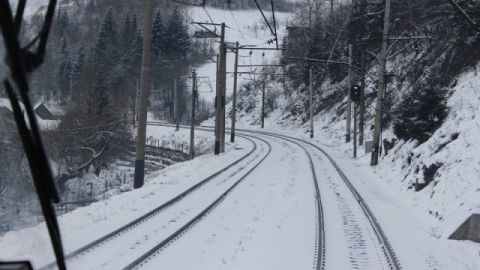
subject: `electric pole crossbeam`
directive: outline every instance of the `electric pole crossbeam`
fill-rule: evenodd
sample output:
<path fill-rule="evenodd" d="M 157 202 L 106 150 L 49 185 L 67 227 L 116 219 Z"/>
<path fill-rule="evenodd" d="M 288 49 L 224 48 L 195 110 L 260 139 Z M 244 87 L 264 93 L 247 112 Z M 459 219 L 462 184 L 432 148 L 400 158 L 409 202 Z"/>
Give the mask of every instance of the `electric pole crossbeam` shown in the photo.
<path fill-rule="evenodd" d="M 257 75 L 278 76 L 285 76 L 288 74 L 274 73 L 267 73 L 251 72 L 242 72 L 238 71 L 235 73 L 240 74 L 244 74 Z M 226 74 L 233 74 L 236 72 L 226 72 Z"/>
<path fill-rule="evenodd" d="M 286 51 L 290 49 L 283 48 L 279 48 L 265 47 L 250 47 L 242 46 L 237 49 L 242 50 L 260 50 L 264 51 L 268 50 L 279 51 Z"/>
<path fill-rule="evenodd" d="M 236 65 L 239 67 L 283 67 L 286 65 L 277 64 L 279 65 L 274 64 L 266 65 L 257 65 L 254 64 L 250 65 Z"/>

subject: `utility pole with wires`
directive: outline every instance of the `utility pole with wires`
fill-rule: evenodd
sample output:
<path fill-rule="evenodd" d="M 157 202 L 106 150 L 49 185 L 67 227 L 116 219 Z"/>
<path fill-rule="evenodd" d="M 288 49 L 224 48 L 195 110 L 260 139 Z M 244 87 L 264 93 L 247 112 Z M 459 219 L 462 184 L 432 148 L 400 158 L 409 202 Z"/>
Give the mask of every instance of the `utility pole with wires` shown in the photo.
<path fill-rule="evenodd" d="M 215 122 L 217 126 L 216 132 L 215 147 L 215 154 L 223 153 L 225 150 L 225 93 L 226 71 L 226 55 L 225 32 L 225 23 L 221 24 L 220 46 L 219 63 L 218 62 L 216 93 L 216 120 Z"/>
<path fill-rule="evenodd" d="M 357 116 L 358 118 L 357 109 L 357 103 L 355 102 L 353 103 L 354 109 L 353 118 L 354 122 L 353 129 L 353 158 L 357 158 Z"/>
<path fill-rule="evenodd" d="M 178 78 L 175 78 L 174 81 L 174 115 L 175 127 L 175 131 L 179 131 L 179 99 L 178 88 L 177 81 L 178 83 Z"/>
<path fill-rule="evenodd" d="M 261 115 L 261 127 L 263 130 L 264 126 L 265 108 L 265 97 L 266 79 L 266 75 L 263 81 L 262 90 L 262 98 Z"/>
<path fill-rule="evenodd" d="M 226 55 L 225 32 L 225 23 L 218 24 L 214 23 L 196 22 L 191 22 L 201 27 L 206 31 L 197 31 L 194 36 L 197 38 L 220 38 L 219 55 L 217 55 L 216 85 L 215 110 L 215 140 L 214 151 L 215 155 L 225 151 L 225 97 L 226 75 Z M 221 26 L 221 31 L 220 35 L 215 31 L 209 29 L 205 26 Z"/>
<path fill-rule="evenodd" d="M 383 104 L 384 94 L 386 86 L 386 71 L 387 49 L 388 42 L 390 13 L 391 0 L 386 0 L 383 31 L 381 48 L 380 61 L 380 66 L 378 87 L 377 94 L 377 100 L 375 112 L 374 132 L 373 137 L 373 146 L 370 165 L 373 166 L 378 165 L 379 154 L 380 146 L 380 139 L 381 127 Z"/>
<path fill-rule="evenodd" d="M 346 143 L 350 142 L 351 128 L 351 109 L 352 105 L 351 98 L 351 92 L 350 90 L 352 86 L 352 44 L 349 44 L 348 51 L 348 78 L 347 99 L 348 97 L 347 104 L 347 113 L 346 134 Z"/>
<path fill-rule="evenodd" d="M 189 150 L 190 157 L 192 160 L 195 156 L 194 141 L 194 133 L 196 117 L 195 114 L 196 106 L 197 86 L 197 78 L 195 70 L 193 70 L 192 73 L 192 91 L 191 112 L 191 117 L 190 122 L 191 120 L 190 133 L 190 152 Z"/>
<path fill-rule="evenodd" d="M 310 115 L 310 138 L 314 138 L 314 120 L 313 99 L 313 69 L 311 66 L 309 69 L 309 93 L 310 109 L 309 107 Z"/>
<path fill-rule="evenodd" d="M 366 69 L 365 52 L 366 51 L 362 50 L 361 63 L 361 80 L 360 91 L 359 112 L 359 120 L 358 124 L 359 128 L 359 136 L 358 141 L 359 145 L 363 145 L 364 139 L 364 130 L 365 108 L 365 90 L 366 82 L 365 84 Z"/>
<path fill-rule="evenodd" d="M 235 47 L 235 64 L 234 69 L 233 96 L 232 106 L 231 117 L 231 138 L 230 140 L 232 144 L 235 140 L 235 135 L 236 115 L 236 111 L 237 91 L 237 76 L 238 66 L 239 46 L 239 42 L 236 42 Z"/>
<path fill-rule="evenodd" d="M 141 188 L 144 183 L 145 152 L 147 115 L 148 96 L 150 61 L 151 39 L 152 20 L 154 7 L 153 0 L 145 0 L 144 21 L 144 32 L 143 47 L 141 73 L 140 88 L 140 93 L 138 115 L 137 137 L 136 152 L 134 187 L 136 189 Z"/>

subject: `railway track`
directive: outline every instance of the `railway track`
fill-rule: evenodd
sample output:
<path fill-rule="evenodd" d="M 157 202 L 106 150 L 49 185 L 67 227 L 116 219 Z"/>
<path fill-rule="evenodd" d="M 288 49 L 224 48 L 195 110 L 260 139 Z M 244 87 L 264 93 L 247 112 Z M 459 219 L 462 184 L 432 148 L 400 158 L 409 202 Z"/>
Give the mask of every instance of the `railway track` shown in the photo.
<path fill-rule="evenodd" d="M 343 182 L 354 197 L 372 228 L 379 245 L 382 250 L 382 253 L 388 265 L 388 268 L 392 270 L 398 270 L 402 269 L 401 265 L 388 239 L 373 213 L 367 204 L 348 178 L 335 161 L 329 154 L 320 147 L 308 141 L 296 138 L 290 136 L 277 134 L 269 132 L 244 130 L 238 130 L 244 133 L 248 133 L 259 134 L 286 140 L 298 145 L 303 144 L 307 145 L 317 150 L 327 158 L 338 174 L 343 181 Z M 325 259 L 325 254 L 320 254 L 318 258 Z M 305 147 L 301 146 L 307 153 L 308 151 Z M 325 267 L 324 260 L 323 263 L 320 267 Z M 311 155 L 308 154 L 311 163 Z M 317 263 L 317 269 L 323 269 L 318 267 Z M 324 248 L 322 252 L 326 252 Z"/>
<path fill-rule="evenodd" d="M 268 151 L 254 165 L 248 166 L 261 155 L 259 153 L 248 163 L 233 173 L 227 176 L 229 179 L 238 174 L 242 175 L 218 195 L 204 207 L 185 222 L 153 245 L 134 260 L 121 269 L 135 269 L 140 268 L 158 254 L 171 243 L 180 237 L 204 218 L 214 209 L 249 175 L 269 156 L 272 149 L 271 144 L 257 135 L 284 140 L 296 145 L 304 151 L 308 159 L 315 189 L 316 213 L 315 252 L 313 268 L 319 270 L 325 269 L 326 248 L 324 216 L 317 174 L 311 150 L 318 151 L 327 158 L 362 210 L 364 215 L 371 227 L 389 269 L 394 270 L 400 270 L 401 266 L 395 253 L 389 241 L 372 212 L 359 193 L 352 184 L 350 180 L 340 168 L 333 158 L 320 147 L 308 141 L 288 136 L 269 132 L 245 130 L 237 130 L 242 133 L 238 135 L 251 142 L 253 146 L 249 152 L 230 164 L 148 213 L 101 238 L 67 255 L 68 260 L 93 251 L 98 247 L 145 222 L 159 213 L 181 201 L 209 182 L 218 177 L 253 154 L 257 149 L 257 144 L 254 140 L 260 141 L 268 147 Z M 50 264 L 40 268 L 43 270 L 52 268 L 55 264 Z M 211 131 L 211 127 L 202 127 L 198 130 Z M 170 126 L 162 124 L 155 124 L 162 126 Z"/>
<path fill-rule="evenodd" d="M 142 266 L 146 262 L 148 261 L 173 241 L 188 231 L 192 227 L 199 222 L 220 204 L 232 191 L 264 161 L 270 154 L 272 149 L 270 143 L 260 138 L 253 136 L 249 136 L 260 140 L 268 146 L 268 150 L 266 154 L 252 167 L 244 174 L 232 185 L 224 192 L 219 196 L 211 203 L 199 213 L 182 226 L 177 230 L 155 246 L 122 269 L 126 270 L 136 269 Z"/>
<path fill-rule="evenodd" d="M 250 151 L 233 162 L 184 191 L 161 205 L 138 218 L 128 223 L 106 235 L 66 255 L 67 262 L 85 254 L 92 252 L 106 243 L 111 241 L 121 235 L 133 230 L 140 225 L 183 200 L 193 193 L 213 180 L 235 168 L 242 164 L 241 162 L 254 154 L 257 149 L 257 143 L 251 139 L 241 136 L 251 143 L 253 147 Z M 55 267 L 55 263 L 51 263 L 39 268 L 42 270 L 51 269 Z M 241 172 L 243 170 L 238 170 L 225 177 L 231 177 Z M 247 167 L 259 154 L 254 159 L 247 163 Z"/>
<path fill-rule="evenodd" d="M 317 175 L 311 154 L 308 151 L 304 146 L 297 142 L 289 139 L 280 138 L 294 144 L 301 148 L 305 153 L 309 161 L 309 165 L 313 179 L 313 183 L 315 188 L 315 198 L 316 206 L 315 204 L 316 212 L 316 221 L 315 244 L 315 255 L 314 259 L 313 268 L 317 270 L 321 270 L 325 269 L 325 236 L 324 221 L 323 208 L 321 200 L 320 192 Z"/>

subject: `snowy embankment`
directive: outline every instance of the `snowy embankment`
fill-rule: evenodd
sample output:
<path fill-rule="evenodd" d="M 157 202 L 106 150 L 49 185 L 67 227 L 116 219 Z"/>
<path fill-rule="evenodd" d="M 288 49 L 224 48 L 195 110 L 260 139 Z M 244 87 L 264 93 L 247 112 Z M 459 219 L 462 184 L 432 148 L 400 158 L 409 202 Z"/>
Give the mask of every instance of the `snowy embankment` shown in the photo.
<path fill-rule="evenodd" d="M 419 146 L 413 141 L 400 141 L 381 159 L 379 165 L 372 170 L 382 182 L 386 182 L 401 193 L 405 201 L 414 209 L 427 217 L 428 222 L 432 235 L 437 238 L 448 238 L 455 229 L 471 214 L 480 212 L 480 183 L 478 179 L 480 175 L 479 168 L 480 162 L 479 147 L 477 143 L 480 138 L 480 121 L 479 117 L 480 97 L 478 90 L 480 86 L 480 80 L 475 70 L 466 72 L 457 78 L 457 82 L 448 101 L 449 115 L 443 124 L 432 136 L 429 140 Z M 330 114 L 318 115 L 316 130 L 322 137 L 322 142 L 340 147 L 346 156 L 352 156 L 353 144 L 344 144 L 345 124 L 344 116 L 334 123 L 330 121 L 337 108 L 333 108 Z M 363 165 L 368 165 L 370 161 L 370 154 L 365 154 L 364 149 L 359 147 L 359 157 L 356 163 Z M 439 169 L 432 172 L 431 182 L 425 183 L 428 176 L 426 172 L 433 164 Z M 366 139 L 370 141 L 372 137 L 371 130 L 367 129 L 374 123 L 370 121 L 366 121 Z M 388 139 L 394 137 L 392 129 L 387 129 L 382 136 Z M 415 191 L 416 184 L 428 184 L 421 191 Z"/>

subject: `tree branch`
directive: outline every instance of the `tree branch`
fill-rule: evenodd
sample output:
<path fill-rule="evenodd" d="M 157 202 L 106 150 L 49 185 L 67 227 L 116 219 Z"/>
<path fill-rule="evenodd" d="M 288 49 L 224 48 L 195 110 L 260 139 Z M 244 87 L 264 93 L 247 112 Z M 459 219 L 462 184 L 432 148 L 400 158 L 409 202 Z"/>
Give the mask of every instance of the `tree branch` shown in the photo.
<path fill-rule="evenodd" d="M 476 31 L 480 32 L 480 26 L 474 22 L 466 12 L 453 0 L 448 0 L 448 1 L 455 9 L 460 15 L 464 17 L 468 22 Z"/>

